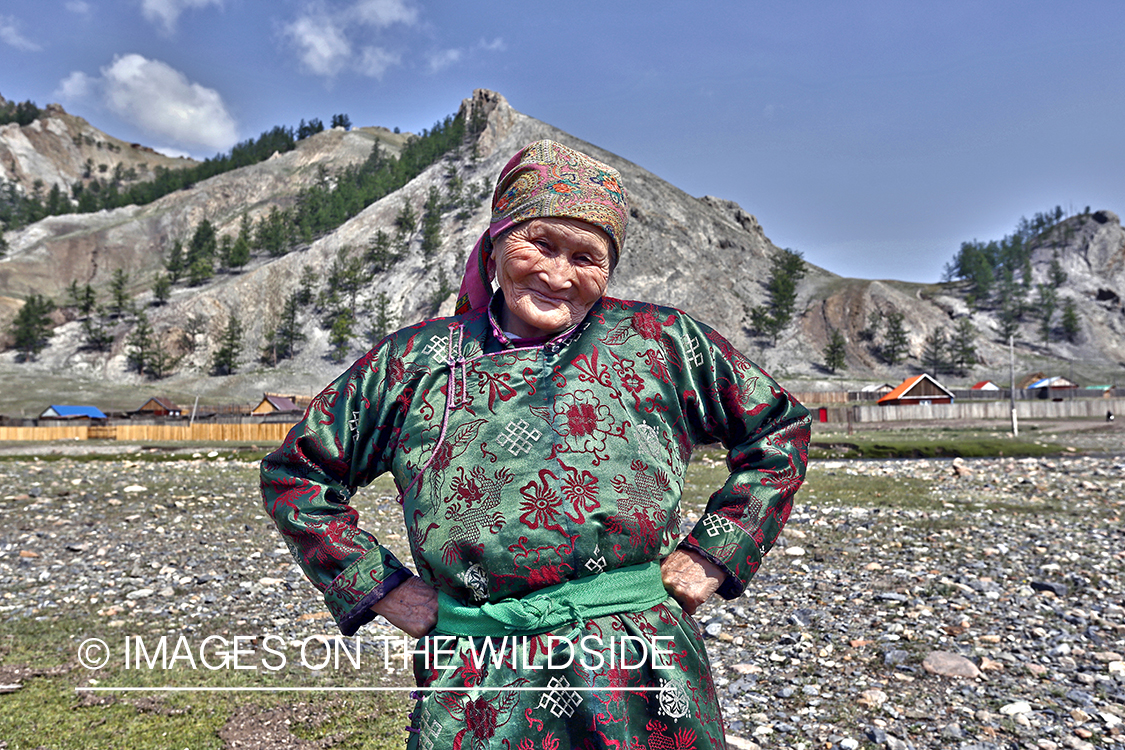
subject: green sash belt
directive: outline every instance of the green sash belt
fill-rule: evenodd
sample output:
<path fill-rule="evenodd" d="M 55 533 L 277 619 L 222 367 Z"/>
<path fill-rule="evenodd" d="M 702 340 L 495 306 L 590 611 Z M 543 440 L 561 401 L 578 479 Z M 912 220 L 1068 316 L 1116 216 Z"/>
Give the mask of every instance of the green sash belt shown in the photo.
<path fill-rule="evenodd" d="M 481 605 L 465 605 L 443 592 L 438 593 L 438 614 L 435 632 L 446 635 L 477 636 L 534 635 L 550 631 L 568 623 L 581 622 L 608 615 L 644 611 L 662 603 L 669 595 L 663 586 L 659 562 L 648 563 L 606 571 L 593 576 L 567 581 L 532 592 L 521 598 L 511 598 Z"/>

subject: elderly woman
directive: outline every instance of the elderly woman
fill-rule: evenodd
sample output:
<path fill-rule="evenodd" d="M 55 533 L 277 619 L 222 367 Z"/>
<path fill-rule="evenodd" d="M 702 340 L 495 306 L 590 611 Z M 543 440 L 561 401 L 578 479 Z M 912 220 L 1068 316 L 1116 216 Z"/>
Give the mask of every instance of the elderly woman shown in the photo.
<path fill-rule="evenodd" d="M 783 528 L 804 473 L 810 424 L 805 409 L 716 332 L 675 309 L 605 297 L 607 283 L 624 247 L 628 212 L 625 192 L 615 169 L 555 142 L 539 141 L 520 150 L 502 170 L 493 198 L 491 223 L 470 257 L 456 316 L 419 323 L 387 337 L 317 397 L 281 447 L 262 462 L 262 487 L 266 508 L 346 636 L 379 614 L 420 641 L 414 659 L 420 699 L 413 713 L 409 747 L 525 750 L 725 747 L 724 728 L 699 628 L 690 615 L 714 592 L 729 600 L 740 595 Z M 358 489 L 388 470 L 397 482 L 416 574 L 411 572 L 362 528 L 348 501 Z M 729 449 L 730 476 L 690 532 L 683 534 L 678 506 L 692 447 L 717 441 Z"/>

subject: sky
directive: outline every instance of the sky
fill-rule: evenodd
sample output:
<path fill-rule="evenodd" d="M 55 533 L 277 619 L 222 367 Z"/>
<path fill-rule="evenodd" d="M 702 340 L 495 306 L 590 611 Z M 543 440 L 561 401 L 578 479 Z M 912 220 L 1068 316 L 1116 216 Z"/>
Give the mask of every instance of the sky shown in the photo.
<path fill-rule="evenodd" d="M 115 137 L 197 157 L 211 156 L 277 125 L 347 113 L 352 123 L 418 131 L 451 114 L 476 87 L 500 91 L 516 109 L 634 162 L 689 193 L 732 199 L 756 216 L 774 244 L 800 251 L 808 261 L 844 276 L 936 282 L 962 241 L 997 239 L 1012 231 L 1020 217 L 1055 208 L 1125 210 L 1125 3 L 984 0 L 825 2 L 533 2 L 431 0 L 5 0 L 0 3 L 0 95 L 11 101 L 56 102 Z"/>

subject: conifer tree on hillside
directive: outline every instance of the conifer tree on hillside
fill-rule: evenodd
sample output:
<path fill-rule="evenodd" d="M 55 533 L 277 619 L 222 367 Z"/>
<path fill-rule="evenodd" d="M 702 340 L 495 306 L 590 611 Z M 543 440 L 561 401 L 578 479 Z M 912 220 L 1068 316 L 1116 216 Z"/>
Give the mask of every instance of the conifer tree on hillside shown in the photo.
<path fill-rule="evenodd" d="M 770 276 L 766 286 L 768 298 L 767 304 L 750 309 L 751 327 L 758 332 L 771 338 L 775 346 L 781 331 L 791 322 L 796 304 L 798 282 L 806 275 L 806 268 L 801 252 L 785 248 L 774 255 Z"/>
<path fill-rule="evenodd" d="M 825 367 L 833 374 L 838 370 L 846 369 L 846 341 L 841 331 L 836 328 L 831 328 L 827 345 L 823 353 Z"/>
<path fill-rule="evenodd" d="M 241 220 L 238 234 L 230 251 L 228 262 L 228 267 L 235 271 L 239 271 L 249 262 L 251 257 L 252 223 L 248 215 L 244 213 Z"/>
<path fill-rule="evenodd" d="M 238 316 L 232 313 L 220 338 L 218 349 L 214 352 L 212 360 L 212 375 L 226 375 L 231 374 L 236 370 L 243 345 L 243 329 Z"/>
<path fill-rule="evenodd" d="M 152 354 L 154 338 L 154 332 L 145 312 L 142 310 L 137 313 L 136 323 L 126 342 L 126 354 L 129 364 L 139 373 L 146 373 Z"/>
<path fill-rule="evenodd" d="M 422 233 L 421 245 L 424 257 L 428 263 L 440 248 L 441 242 L 441 201 L 439 191 L 435 186 L 430 186 L 427 200 L 424 206 L 421 229 Z"/>
<path fill-rule="evenodd" d="M 82 287 L 79 286 L 77 280 L 73 280 L 68 290 L 68 299 L 71 305 L 76 308 L 81 317 L 88 317 L 94 309 L 96 304 L 96 294 L 92 287 L 88 282 Z"/>
<path fill-rule="evenodd" d="M 1068 298 L 1064 301 L 1061 321 L 1061 325 L 1064 335 L 1068 342 L 1073 343 L 1077 341 L 1078 336 L 1080 329 L 1080 319 L 1072 298 Z"/>
<path fill-rule="evenodd" d="M 176 239 L 171 247 L 168 258 L 165 262 L 165 268 L 171 279 L 172 283 L 176 283 L 183 276 L 185 268 L 183 248 L 182 243 Z"/>
<path fill-rule="evenodd" d="M 34 359 L 47 345 L 52 333 L 50 315 L 55 309 L 54 302 L 38 294 L 34 294 L 27 298 L 13 320 L 10 328 L 14 341 L 14 345 L 19 354 L 18 361 L 26 361 Z"/>
<path fill-rule="evenodd" d="M 958 320 L 949 344 L 950 361 L 953 368 L 959 375 L 965 375 L 977 362 L 977 354 L 975 343 L 977 332 L 970 319 L 965 316 Z"/>
<path fill-rule="evenodd" d="M 922 363 L 924 370 L 936 376 L 949 369 L 948 345 L 947 335 L 944 328 L 935 328 L 926 338 L 923 346 Z"/>
<path fill-rule="evenodd" d="M 897 364 L 904 359 L 908 352 L 908 343 L 907 331 L 904 324 L 904 314 L 895 310 L 885 314 L 886 331 L 881 351 L 883 358 L 891 365 Z"/>
<path fill-rule="evenodd" d="M 109 309 L 112 316 L 116 318 L 131 310 L 132 306 L 132 300 L 127 291 L 129 279 L 128 273 L 123 269 L 115 269 L 110 284 L 111 301 Z"/>
<path fill-rule="evenodd" d="M 169 274 L 159 274 L 156 279 L 153 286 L 154 304 L 158 306 L 166 304 L 170 296 L 172 283 Z"/>
<path fill-rule="evenodd" d="M 1043 343 L 1049 343 L 1052 327 L 1051 322 L 1058 304 L 1057 289 L 1050 284 L 1039 284 L 1037 288 L 1038 295 L 1037 302 L 1037 311 L 1040 319 L 1039 332 Z"/>

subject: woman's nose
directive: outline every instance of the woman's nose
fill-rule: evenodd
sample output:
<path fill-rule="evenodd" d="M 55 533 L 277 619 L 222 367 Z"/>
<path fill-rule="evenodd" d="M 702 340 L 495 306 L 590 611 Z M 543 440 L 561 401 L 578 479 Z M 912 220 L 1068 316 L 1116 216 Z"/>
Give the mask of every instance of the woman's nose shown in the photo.
<path fill-rule="evenodd" d="M 552 289 L 565 289 L 574 284 L 574 266 L 564 254 L 560 253 L 551 257 L 543 257 L 538 269 L 541 280 L 548 284 Z"/>

